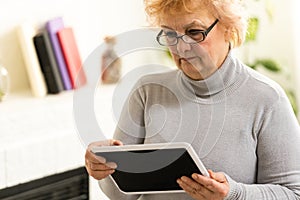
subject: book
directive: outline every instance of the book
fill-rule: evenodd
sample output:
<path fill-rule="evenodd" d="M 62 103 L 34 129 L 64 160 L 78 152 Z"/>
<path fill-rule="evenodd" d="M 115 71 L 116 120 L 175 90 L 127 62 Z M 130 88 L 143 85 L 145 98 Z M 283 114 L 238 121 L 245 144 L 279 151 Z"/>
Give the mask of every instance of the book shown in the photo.
<path fill-rule="evenodd" d="M 46 29 L 48 32 L 52 48 L 52 50 L 54 54 L 58 69 L 59 69 L 60 74 L 62 82 L 63 82 L 64 90 L 68 90 L 72 89 L 72 86 L 68 71 L 64 58 L 59 41 L 57 36 L 57 32 L 62 29 L 64 28 L 64 23 L 62 18 L 60 17 L 49 20 L 49 21 L 46 22 Z"/>
<path fill-rule="evenodd" d="M 52 49 L 50 42 L 49 36 L 47 31 L 41 31 L 43 32 L 39 33 L 33 38 L 35 47 L 37 53 L 40 66 L 44 75 L 45 79 L 47 85 L 48 93 L 52 94 L 56 94 L 63 90 L 63 84 L 57 67 L 55 59 L 53 54 Z"/>
<path fill-rule="evenodd" d="M 60 43 L 61 47 L 66 63 L 70 77 L 71 82 L 73 88 L 78 88 L 86 83 L 86 78 L 84 72 L 82 68 L 82 62 L 80 56 L 75 38 L 73 31 L 73 29 L 69 27 L 67 27 L 58 31 L 57 35 Z"/>
<path fill-rule="evenodd" d="M 46 95 L 47 93 L 47 88 L 45 80 L 40 67 L 37 55 L 35 49 L 33 41 L 33 38 L 37 33 L 34 27 L 31 23 L 27 22 L 25 22 L 17 27 L 17 34 L 21 49 L 29 81 L 32 93 L 35 97 L 42 97 Z"/>

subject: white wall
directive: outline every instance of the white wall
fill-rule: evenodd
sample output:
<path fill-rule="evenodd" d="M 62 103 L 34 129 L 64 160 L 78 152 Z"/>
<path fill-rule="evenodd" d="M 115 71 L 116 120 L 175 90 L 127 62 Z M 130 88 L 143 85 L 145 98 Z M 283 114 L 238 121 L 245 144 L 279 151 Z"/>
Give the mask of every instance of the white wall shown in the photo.
<path fill-rule="evenodd" d="M 257 39 L 255 43 L 250 45 L 247 50 L 250 54 L 250 60 L 257 58 L 270 58 L 275 60 L 282 68 L 284 75 L 276 75 L 268 73 L 267 74 L 278 82 L 284 87 L 293 89 L 296 92 L 299 108 L 300 104 L 300 81 L 297 80 L 300 78 L 300 61 L 299 57 L 300 49 L 299 45 L 300 25 L 300 12 L 299 14 L 300 6 L 299 0 L 288 0 L 284 1 L 278 0 L 261 0 L 257 1 L 251 0 L 247 0 L 249 7 L 249 13 L 253 16 L 260 16 L 260 21 L 259 30 Z M 272 9 L 273 16 L 270 20 L 264 7 L 266 4 Z M 267 71 L 261 70 L 262 73 Z M 242 50 L 246 48 L 241 48 Z"/>
<path fill-rule="evenodd" d="M 295 65 L 295 59 L 293 56 L 294 49 L 293 48 L 294 44 L 293 31 L 293 26 L 296 25 L 291 22 L 292 16 L 292 0 L 283 1 L 277 0 L 271 0 L 273 1 L 265 0 L 256 1 L 250 0 L 246 0 L 251 2 L 249 5 L 249 10 L 250 16 L 258 16 L 260 21 L 259 24 L 259 28 L 257 36 L 257 39 L 254 44 L 250 45 L 251 46 L 249 50 L 250 56 L 250 60 L 254 58 L 271 58 L 277 61 L 285 71 L 286 69 L 291 75 Z M 270 6 L 273 14 L 273 18 L 269 18 L 265 9 L 266 2 L 270 2 Z M 294 79 L 292 76 L 292 82 Z"/>
<path fill-rule="evenodd" d="M 297 93 L 297 97 L 299 108 L 300 106 L 300 55 L 300 19 L 300 11 L 299 13 L 300 7 L 300 2 L 297 0 L 292 0 L 291 8 L 292 14 L 290 20 L 291 20 L 291 24 L 293 24 L 293 30 L 292 28 L 293 34 L 292 33 L 293 43 L 293 52 L 292 56 L 293 56 L 295 62 L 294 65 L 295 77 L 296 81 L 295 82 L 295 86 Z M 299 110 L 298 117 L 300 120 L 300 112 Z"/>
<path fill-rule="evenodd" d="M 145 25 L 145 17 L 143 7 L 143 1 L 139 0 L 50 0 L 27 0 L 23 1 L 19 0 L 0 0 L 0 17 L 1 21 L 0 32 L 0 62 L 8 69 L 11 79 L 11 90 L 13 91 L 28 89 L 29 85 L 15 29 L 19 24 L 25 21 L 31 21 L 35 23 L 38 28 L 48 20 L 61 15 L 64 19 L 65 25 L 73 27 L 80 53 L 83 60 L 99 45 L 103 42 L 104 35 L 112 35 L 117 34 L 137 28 Z"/>

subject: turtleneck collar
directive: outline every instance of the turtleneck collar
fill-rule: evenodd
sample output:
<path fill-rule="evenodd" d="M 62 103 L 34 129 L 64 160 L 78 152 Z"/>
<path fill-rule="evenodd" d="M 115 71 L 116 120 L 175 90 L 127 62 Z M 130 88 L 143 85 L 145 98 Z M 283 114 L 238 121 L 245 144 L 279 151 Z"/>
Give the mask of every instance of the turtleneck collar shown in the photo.
<path fill-rule="evenodd" d="M 197 81 L 191 79 L 187 76 L 181 71 L 178 72 L 178 79 L 179 87 L 182 93 L 187 97 L 195 101 L 205 103 L 210 103 L 222 100 L 226 97 L 226 95 L 230 94 L 233 89 L 231 86 L 238 86 L 242 82 L 240 74 L 243 68 L 241 63 L 238 59 L 234 57 L 232 49 L 227 56 L 224 62 L 219 69 L 206 79 Z"/>

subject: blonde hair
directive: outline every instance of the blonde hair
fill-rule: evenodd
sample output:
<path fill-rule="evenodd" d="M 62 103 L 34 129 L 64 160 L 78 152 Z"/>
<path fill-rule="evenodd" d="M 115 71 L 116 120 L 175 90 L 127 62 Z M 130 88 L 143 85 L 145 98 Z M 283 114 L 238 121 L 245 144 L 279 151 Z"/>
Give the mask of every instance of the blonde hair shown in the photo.
<path fill-rule="evenodd" d="M 218 19 L 220 24 L 224 26 L 227 32 L 228 38 L 230 42 L 232 47 L 236 47 L 241 45 L 244 42 L 247 29 L 247 16 L 242 3 L 242 0 L 144 0 L 146 13 L 151 24 L 157 26 L 161 25 L 162 18 L 168 15 L 173 15 L 187 13 L 193 13 L 199 11 L 204 8 L 214 17 Z"/>

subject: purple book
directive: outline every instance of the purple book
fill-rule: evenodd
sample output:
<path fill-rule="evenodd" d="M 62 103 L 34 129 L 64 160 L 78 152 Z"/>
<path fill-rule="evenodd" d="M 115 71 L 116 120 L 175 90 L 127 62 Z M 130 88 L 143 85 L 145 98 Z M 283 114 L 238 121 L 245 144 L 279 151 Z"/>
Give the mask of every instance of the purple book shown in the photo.
<path fill-rule="evenodd" d="M 64 58 L 59 41 L 57 36 L 57 32 L 62 29 L 64 28 L 64 23 L 62 18 L 60 17 L 53 19 L 48 21 L 46 24 L 46 28 L 49 34 L 50 39 L 54 53 L 61 77 L 63 84 L 65 90 L 69 90 L 72 89 L 72 85 L 71 83 L 69 74 Z"/>

